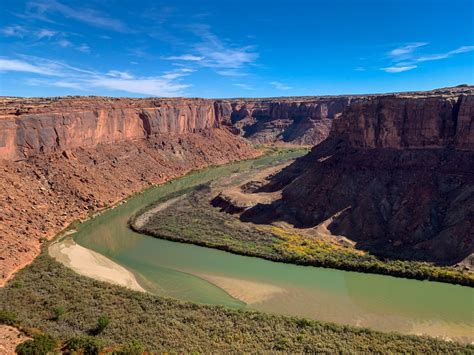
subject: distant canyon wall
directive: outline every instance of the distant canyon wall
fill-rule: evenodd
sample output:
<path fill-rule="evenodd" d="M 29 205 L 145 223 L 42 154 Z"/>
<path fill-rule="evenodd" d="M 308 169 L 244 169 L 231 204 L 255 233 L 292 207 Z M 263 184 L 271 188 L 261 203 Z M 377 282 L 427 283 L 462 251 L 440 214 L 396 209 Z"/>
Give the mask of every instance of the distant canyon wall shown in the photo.
<path fill-rule="evenodd" d="M 355 242 L 358 248 L 383 256 L 429 261 L 474 269 L 474 87 L 465 87 L 426 92 L 369 97 L 350 104 L 334 121 L 329 137 L 305 156 L 273 178 L 266 191 L 283 188 L 282 199 L 265 209 L 257 208 L 247 211 L 247 219 L 257 221 L 262 215 L 277 220 L 284 220 L 300 227 L 314 227 L 326 222 L 328 231 L 337 236 L 344 236 Z"/>
<path fill-rule="evenodd" d="M 394 95 L 369 98 L 354 103 L 346 107 L 344 114 L 335 120 L 331 135 L 348 141 L 353 148 L 452 148 L 464 150 L 474 150 L 474 95 L 464 93 L 457 95 L 453 92 L 453 95 L 434 95 L 429 97 Z"/>
<path fill-rule="evenodd" d="M 223 121 L 232 126 L 243 136 L 259 143 L 269 143 L 284 142 L 296 144 L 313 145 L 317 144 L 326 138 L 330 131 L 333 119 L 339 116 L 354 98 L 349 97 L 324 97 L 255 99 L 220 101 L 216 102 L 217 111 Z"/>
<path fill-rule="evenodd" d="M 93 147 L 99 144 L 119 142 L 147 137 L 158 134 L 186 134 L 218 127 L 219 123 L 215 115 L 213 103 L 207 100 L 147 100 L 92 98 L 64 98 L 59 100 L 47 99 L 42 102 L 35 100 L 13 100 L 4 104 L 1 114 L 0 123 L 0 157 L 9 160 L 20 159 L 33 156 L 39 153 L 47 153 L 59 150 Z"/>
<path fill-rule="evenodd" d="M 38 154 L 80 148 L 144 138 L 159 134 L 182 134 L 193 133 L 214 128 L 225 128 L 235 134 L 239 134 L 257 143 L 276 143 L 285 142 L 295 144 L 315 145 L 325 139 L 329 134 L 333 119 L 339 116 L 352 99 L 348 97 L 320 98 L 300 98 L 211 100 L 201 99 L 120 99 L 100 97 L 67 97 L 63 98 L 32 99 L 6 98 L 0 101 L 0 158 L 11 160 L 21 160 Z"/>
<path fill-rule="evenodd" d="M 313 97 L 214 100 L 202 99 L 121 99 L 101 97 L 77 97 L 34 99 L 7 98 L 0 100 L 0 159 L 19 160 L 39 154 L 144 138 L 159 134 L 182 134 L 198 132 L 214 128 L 225 128 L 235 134 L 239 134 L 257 143 L 285 143 L 315 146 L 330 135 L 345 139 L 354 147 L 365 148 L 405 148 L 454 147 L 458 149 L 474 149 L 474 98 L 468 87 L 437 90 L 432 92 L 361 96 Z"/>

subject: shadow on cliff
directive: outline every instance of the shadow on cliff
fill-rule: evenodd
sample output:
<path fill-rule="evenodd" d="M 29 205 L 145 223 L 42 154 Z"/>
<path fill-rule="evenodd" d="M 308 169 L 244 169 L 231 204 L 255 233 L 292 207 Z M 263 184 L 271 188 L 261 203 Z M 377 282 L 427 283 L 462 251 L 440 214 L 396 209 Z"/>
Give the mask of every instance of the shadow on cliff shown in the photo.
<path fill-rule="evenodd" d="M 299 228 L 312 228 L 324 223 L 332 235 L 343 235 L 356 242 L 356 247 L 382 257 L 433 262 L 442 265 L 459 263 L 474 252 L 474 161 L 472 153 L 446 149 L 353 149 L 343 141 L 330 138 L 318 145 L 307 155 L 301 158 L 271 178 L 268 183 L 256 192 L 270 192 L 282 190 L 282 198 L 269 205 L 257 205 L 241 214 L 241 221 L 259 224 L 269 224 L 276 221 L 285 221 Z"/>

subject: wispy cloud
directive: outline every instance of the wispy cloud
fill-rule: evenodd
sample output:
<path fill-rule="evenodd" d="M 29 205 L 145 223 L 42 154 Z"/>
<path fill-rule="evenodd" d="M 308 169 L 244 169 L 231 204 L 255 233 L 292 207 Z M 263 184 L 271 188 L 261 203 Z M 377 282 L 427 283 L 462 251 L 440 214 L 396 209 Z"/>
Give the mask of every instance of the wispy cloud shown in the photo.
<path fill-rule="evenodd" d="M 416 58 L 415 57 L 416 61 L 421 62 L 437 60 L 445 59 L 453 56 L 457 54 L 460 54 L 469 52 L 474 51 L 474 46 L 463 46 L 458 48 L 444 53 L 431 55 L 423 56 Z"/>
<path fill-rule="evenodd" d="M 23 38 L 28 32 L 23 26 L 17 25 L 13 25 L 11 26 L 7 26 L 1 29 L 0 28 L 0 33 L 5 36 Z"/>
<path fill-rule="evenodd" d="M 136 94 L 167 97 L 172 96 L 184 96 L 184 89 L 192 86 L 181 82 L 181 78 L 191 73 L 186 68 L 164 73 L 163 75 L 142 77 L 133 75 L 127 72 L 116 70 L 111 70 L 105 73 L 81 69 L 68 65 L 64 63 L 36 57 L 25 57 L 21 59 L 0 58 L 0 72 L 14 71 L 40 75 L 40 78 L 34 77 L 26 81 L 31 85 L 43 85 L 60 87 L 95 92 L 97 88 Z"/>
<path fill-rule="evenodd" d="M 193 49 L 193 53 L 164 57 L 161 59 L 180 61 L 189 61 L 199 66 L 215 69 L 217 74 L 225 76 L 240 76 L 247 75 L 243 72 L 248 66 L 253 64 L 257 60 L 259 56 L 254 46 L 240 46 L 227 40 L 222 40 L 211 31 L 209 26 L 204 24 L 193 24 L 185 27 L 189 30 L 198 38 L 197 42 L 190 45 Z"/>
<path fill-rule="evenodd" d="M 382 68 L 380 69 L 388 73 L 398 73 L 408 71 L 417 68 L 417 66 L 413 65 L 411 66 L 397 66 Z"/>
<path fill-rule="evenodd" d="M 44 62 L 42 63 L 31 63 L 21 60 L 5 58 L 0 58 L 0 72 L 22 72 L 38 74 L 50 76 L 61 76 L 58 66 L 53 63 Z"/>
<path fill-rule="evenodd" d="M 46 29 L 42 29 L 36 32 L 36 37 L 40 38 L 38 39 L 46 38 L 50 38 L 56 35 L 57 33 L 58 32 Z"/>
<path fill-rule="evenodd" d="M 65 48 L 72 46 L 72 44 L 69 40 L 63 39 L 62 39 L 58 41 L 57 44 L 62 47 Z"/>
<path fill-rule="evenodd" d="M 277 89 L 280 90 L 287 90 L 292 89 L 292 87 L 285 84 L 281 82 L 277 81 L 273 81 L 269 83 L 269 84 L 273 86 Z"/>
<path fill-rule="evenodd" d="M 76 7 L 69 6 L 55 0 L 40 0 L 36 1 L 32 1 L 28 3 L 28 11 L 33 18 L 45 19 L 49 13 L 59 14 L 67 18 L 76 20 L 87 24 L 93 26 L 120 32 L 127 32 L 131 30 L 120 20 L 110 17 L 106 14 L 93 9 Z"/>
<path fill-rule="evenodd" d="M 88 45 L 83 43 L 83 44 L 80 45 L 76 47 L 77 50 L 84 53 L 90 53 L 90 47 Z"/>
<path fill-rule="evenodd" d="M 254 88 L 253 87 L 246 84 L 240 83 L 237 83 L 233 84 L 234 86 L 239 87 L 246 90 L 254 90 Z"/>
<path fill-rule="evenodd" d="M 414 42 L 391 50 L 388 54 L 391 59 L 392 65 L 385 67 L 379 69 L 388 73 L 400 73 L 418 68 L 419 63 L 446 59 L 456 55 L 469 52 L 474 51 L 474 46 L 463 46 L 443 53 L 429 54 L 418 54 L 418 48 L 427 46 L 430 43 L 422 42 Z"/>
<path fill-rule="evenodd" d="M 217 70 L 216 73 L 222 76 L 233 77 L 240 77 L 247 76 L 248 74 L 240 70 L 232 69 L 229 69 L 225 70 Z"/>
<path fill-rule="evenodd" d="M 112 77 L 115 77 L 128 80 L 134 78 L 133 75 L 132 75 L 127 72 L 120 71 L 116 70 L 111 70 L 105 74 Z"/>
<path fill-rule="evenodd" d="M 195 62 L 200 61 L 204 59 L 204 57 L 190 54 L 183 54 L 185 55 L 174 56 L 162 57 L 162 59 L 169 60 L 174 60 L 191 61 Z"/>
<path fill-rule="evenodd" d="M 400 58 L 404 58 L 412 54 L 417 48 L 425 46 L 429 44 L 430 43 L 424 42 L 413 42 L 415 43 L 410 43 L 400 47 L 394 49 L 389 52 L 389 55 L 393 57 L 398 59 Z"/>

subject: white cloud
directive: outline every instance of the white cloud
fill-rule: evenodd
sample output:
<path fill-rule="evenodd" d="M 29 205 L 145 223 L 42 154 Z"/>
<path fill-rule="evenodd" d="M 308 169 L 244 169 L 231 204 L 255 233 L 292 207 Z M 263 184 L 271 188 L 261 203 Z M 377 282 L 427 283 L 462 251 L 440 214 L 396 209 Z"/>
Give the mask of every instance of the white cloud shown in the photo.
<path fill-rule="evenodd" d="M 59 76 L 61 75 L 57 67 L 51 64 L 44 63 L 42 64 L 32 64 L 21 60 L 2 58 L 0 58 L 0 72 L 8 72 L 12 71 L 17 72 L 22 72 L 38 74 L 52 76 Z"/>
<path fill-rule="evenodd" d="M 48 12 L 58 13 L 67 18 L 73 19 L 87 24 L 93 26 L 121 32 L 125 32 L 129 31 L 128 27 L 121 21 L 110 17 L 105 14 L 90 8 L 75 8 L 61 3 L 55 0 L 40 0 L 36 1 L 32 1 L 28 4 L 28 8 L 31 13 L 29 15 L 35 18 L 41 18 L 45 19 Z M 24 16 L 28 18 L 28 15 Z"/>
<path fill-rule="evenodd" d="M 276 89 L 281 90 L 288 90 L 293 88 L 285 84 L 278 81 L 273 81 L 268 84 L 270 84 L 276 88 Z"/>
<path fill-rule="evenodd" d="M 85 53 L 90 53 L 90 47 L 86 44 L 82 44 L 75 48 L 79 51 Z"/>
<path fill-rule="evenodd" d="M 98 77 L 84 81 L 84 85 L 91 87 L 102 88 L 127 92 L 129 93 L 142 94 L 153 96 L 163 96 L 165 97 L 178 96 L 182 95 L 182 90 L 189 87 L 191 85 L 176 83 L 171 80 L 161 77 L 151 77 L 139 79 L 127 79 L 103 77 Z"/>
<path fill-rule="evenodd" d="M 117 77 L 123 79 L 133 79 L 133 76 L 127 72 L 120 71 L 116 70 L 110 70 L 106 75 L 113 77 Z"/>
<path fill-rule="evenodd" d="M 455 55 L 474 51 L 474 46 L 463 46 L 447 52 L 434 54 L 420 55 L 415 53 L 417 48 L 428 45 L 428 43 L 422 42 L 415 42 L 392 50 L 388 53 L 392 58 L 392 66 L 381 68 L 379 69 L 389 73 L 398 73 L 414 69 L 418 67 L 417 63 L 423 63 L 423 62 L 440 60 L 449 58 Z"/>
<path fill-rule="evenodd" d="M 396 48 L 390 51 L 389 54 L 391 56 L 397 58 L 401 57 L 405 57 L 409 55 L 414 52 L 417 48 L 428 45 L 430 43 L 422 42 L 414 42 L 401 47 Z"/>
<path fill-rule="evenodd" d="M 248 74 L 239 70 L 231 69 L 227 69 L 229 70 L 217 70 L 216 73 L 223 76 L 234 77 L 240 77 L 247 76 Z"/>
<path fill-rule="evenodd" d="M 181 55 L 164 57 L 163 59 L 172 60 L 191 61 L 202 67 L 215 68 L 218 74 L 226 76 L 241 76 L 245 75 L 241 70 L 255 62 L 259 56 L 253 46 L 239 46 L 220 39 L 209 30 L 209 26 L 200 24 L 189 25 L 190 30 L 201 40 L 191 46 L 194 50 L 194 54 L 185 54 Z"/>
<path fill-rule="evenodd" d="M 50 30 L 46 29 L 42 29 L 38 31 L 37 31 L 36 35 L 39 39 L 46 38 L 50 38 L 56 35 L 57 33 L 57 32 Z"/>
<path fill-rule="evenodd" d="M 382 68 L 380 69 L 388 73 L 396 73 L 408 71 L 414 69 L 418 67 L 415 65 L 411 65 L 413 66 L 397 66 Z"/>
<path fill-rule="evenodd" d="M 40 85 L 62 87 L 95 92 L 96 89 L 104 89 L 144 95 L 168 97 L 173 96 L 184 96 L 184 89 L 192 86 L 181 82 L 181 78 L 192 72 L 193 69 L 183 68 L 157 76 L 137 77 L 127 72 L 116 70 L 111 70 L 105 73 L 98 72 L 80 69 L 63 63 L 49 60 L 43 58 L 23 56 L 22 60 L 18 59 L 0 58 L 0 71 L 11 71 L 22 72 L 41 75 L 43 79 L 31 78 L 26 82 L 31 85 Z M 61 77 L 60 81 L 54 77 Z"/>
<path fill-rule="evenodd" d="M 362 72 L 367 70 L 363 67 L 357 67 L 353 70 L 355 71 Z"/>
<path fill-rule="evenodd" d="M 28 32 L 23 26 L 18 25 L 14 25 L 12 26 L 8 26 L 1 29 L 0 28 L 0 33 L 1 33 L 6 36 L 13 37 L 19 37 L 21 38 L 25 36 Z"/>
<path fill-rule="evenodd" d="M 65 48 L 72 46 L 72 43 L 69 41 L 65 39 L 62 39 L 58 41 L 57 44 L 62 47 Z"/>
<path fill-rule="evenodd" d="M 431 55 L 423 56 L 414 59 L 418 62 L 421 62 L 437 60 L 445 59 L 453 56 L 457 54 L 460 54 L 469 52 L 474 51 L 474 46 L 463 46 L 458 48 L 444 53 Z"/>
<path fill-rule="evenodd" d="M 238 83 L 236 83 L 232 85 L 235 85 L 233 86 L 239 87 L 246 90 L 254 90 L 254 88 L 246 84 Z"/>
<path fill-rule="evenodd" d="M 185 55 L 174 56 L 164 57 L 161 59 L 170 60 L 174 60 L 193 61 L 200 61 L 205 58 L 203 57 L 190 54 L 183 54 Z"/>

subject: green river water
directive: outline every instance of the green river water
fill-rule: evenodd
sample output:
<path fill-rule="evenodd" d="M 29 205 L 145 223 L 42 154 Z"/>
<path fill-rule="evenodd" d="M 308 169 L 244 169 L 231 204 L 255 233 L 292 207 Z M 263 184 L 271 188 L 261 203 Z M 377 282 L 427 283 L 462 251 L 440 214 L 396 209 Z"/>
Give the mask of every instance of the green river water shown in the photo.
<path fill-rule="evenodd" d="M 131 198 L 126 202 L 79 225 L 74 237 L 76 243 L 100 253 L 133 272 L 142 286 L 154 294 L 195 302 L 245 308 L 372 328 L 377 330 L 438 336 L 469 343 L 474 341 L 474 289 L 466 287 L 435 282 L 411 280 L 393 277 L 279 263 L 251 257 L 241 256 L 213 249 L 163 240 L 135 233 L 127 227 L 127 222 L 131 216 L 144 207 L 171 194 L 214 179 L 229 176 L 238 171 L 245 171 L 271 165 L 300 155 L 301 150 L 273 156 L 267 156 L 251 161 L 245 161 L 199 171 L 147 191 Z M 227 287 L 232 287 L 235 293 L 223 291 Z"/>

